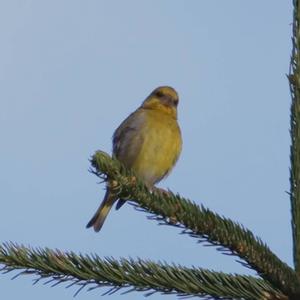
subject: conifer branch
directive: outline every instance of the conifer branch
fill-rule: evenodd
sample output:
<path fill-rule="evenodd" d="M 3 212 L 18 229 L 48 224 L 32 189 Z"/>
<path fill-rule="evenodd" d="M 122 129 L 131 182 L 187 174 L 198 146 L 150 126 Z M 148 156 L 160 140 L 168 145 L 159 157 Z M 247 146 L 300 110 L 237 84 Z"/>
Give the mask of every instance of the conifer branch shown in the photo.
<path fill-rule="evenodd" d="M 105 294 L 111 294 L 123 289 L 125 293 L 133 291 L 141 291 L 148 295 L 158 292 L 165 294 L 175 294 L 179 296 L 190 296 L 213 297 L 217 299 L 243 299 L 247 300 L 260 299 L 270 300 L 275 299 L 287 300 L 287 298 L 263 280 L 250 276 L 232 275 L 196 268 L 187 268 L 180 266 L 156 263 L 150 261 L 127 259 L 116 260 L 112 258 L 101 259 L 96 255 L 77 255 L 72 252 L 64 253 L 58 250 L 42 249 L 34 249 L 9 243 L 0 246 L 0 264 L 4 265 L 2 272 L 8 272 L 18 269 L 22 270 L 20 274 L 30 274 L 37 275 L 36 283 L 43 279 L 48 279 L 47 283 L 53 286 L 63 283 L 67 283 L 69 287 L 74 285 L 78 287 L 77 293 L 86 287 L 88 291 L 105 286 L 110 288 Z"/>
<path fill-rule="evenodd" d="M 300 61 L 300 30 L 299 26 L 300 18 L 300 9 L 298 0 L 294 0 L 293 30 L 292 43 L 292 51 L 289 76 L 288 75 L 292 99 L 291 108 L 291 116 L 290 127 L 291 139 L 290 158 L 291 162 L 290 175 L 290 195 L 292 218 L 293 246 L 293 253 L 295 269 L 300 278 L 300 127 Z"/>
<path fill-rule="evenodd" d="M 125 293 L 133 291 L 141 291 L 148 295 L 158 292 L 164 294 L 175 294 L 179 296 L 194 296 L 218 299 L 269 300 L 300 300 L 300 115 L 300 8 L 298 0 L 293 0 L 294 8 L 292 41 L 293 45 L 290 67 L 290 71 L 288 76 L 292 98 L 290 131 L 291 135 L 291 142 L 290 157 L 291 161 L 290 178 L 290 196 L 292 216 L 293 252 L 295 271 L 277 257 L 264 242 L 243 226 L 227 218 L 221 216 L 180 196 L 169 191 L 149 190 L 134 174 L 104 152 L 98 151 L 92 158 L 92 172 L 106 182 L 114 193 L 122 199 L 134 201 L 135 208 L 151 213 L 151 218 L 165 224 L 181 228 L 183 233 L 214 246 L 225 254 L 237 255 L 242 260 L 242 264 L 255 270 L 262 278 L 218 272 L 197 268 L 188 268 L 178 265 L 169 265 L 165 263 L 155 263 L 151 261 L 127 259 L 116 260 L 112 258 L 101 259 L 98 255 L 77 255 L 72 252 L 63 252 L 56 250 L 38 248 L 34 249 L 11 243 L 0 245 L 0 271 L 6 273 L 16 270 L 22 271 L 17 275 L 26 274 L 32 274 L 37 276 L 35 283 L 46 278 L 52 286 L 67 282 L 69 288 L 74 285 L 78 287 L 77 293 L 86 287 L 89 291 L 103 286 L 110 289 L 104 294 L 111 294 L 124 289 Z"/>
<path fill-rule="evenodd" d="M 246 262 L 243 264 L 257 271 L 260 276 L 287 295 L 300 295 L 300 283 L 295 273 L 288 265 L 283 262 L 258 238 L 249 230 L 246 229 L 232 220 L 222 217 L 203 207 L 170 192 L 149 192 L 146 186 L 128 170 L 117 161 L 104 152 L 97 151 L 91 161 L 93 167 L 92 172 L 102 179 L 107 181 L 112 191 L 122 199 L 129 199 L 138 203 L 141 208 L 153 214 L 152 218 L 158 220 L 162 223 L 182 228 L 183 232 L 199 239 L 199 241 L 205 241 L 213 245 L 218 246 L 218 250 L 238 256 Z"/>

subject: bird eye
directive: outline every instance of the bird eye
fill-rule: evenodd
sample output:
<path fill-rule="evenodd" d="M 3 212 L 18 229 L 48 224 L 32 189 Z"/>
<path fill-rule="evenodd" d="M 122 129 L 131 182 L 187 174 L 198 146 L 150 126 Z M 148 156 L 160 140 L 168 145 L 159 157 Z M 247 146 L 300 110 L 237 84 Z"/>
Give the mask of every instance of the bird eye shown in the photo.
<path fill-rule="evenodd" d="M 164 96 L 163 92 L 159 91 L 158 92 L 157 90 L 156 95 L 158 98 L 162 98 Z"/>

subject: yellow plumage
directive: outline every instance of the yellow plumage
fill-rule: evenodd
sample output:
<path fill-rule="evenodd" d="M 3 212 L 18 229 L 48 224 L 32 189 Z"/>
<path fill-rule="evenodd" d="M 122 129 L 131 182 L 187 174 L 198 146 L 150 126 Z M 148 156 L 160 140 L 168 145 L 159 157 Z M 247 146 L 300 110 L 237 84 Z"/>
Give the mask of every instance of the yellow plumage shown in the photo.
<path fill-rule="evenodd" d="M 176 92 L 173 88 L 165 86 L 155 89 L 146 99 L 139 108 L 125 119 L 117 129 L 113 136 L 113 156 L 123 163 L 127 168 L 132 169 L 137 176 L 144 181 L 146 185 L 150 188 L 152 187 L 169 173 L 180 155 L 182 144 L 180 129 L 177 122 L 177 114 L 178 96 Z M 106 194 L 100 206 L 93 217 L 87 225 L 88 228 L 93 226 L 95 231 L 99 231 L 103 225 L 104 221 L 112 206 L 118 199 L 110 193 L 108 186 Z M 124 201 L 120 199 L 117 208 L 121 207 Z"/>

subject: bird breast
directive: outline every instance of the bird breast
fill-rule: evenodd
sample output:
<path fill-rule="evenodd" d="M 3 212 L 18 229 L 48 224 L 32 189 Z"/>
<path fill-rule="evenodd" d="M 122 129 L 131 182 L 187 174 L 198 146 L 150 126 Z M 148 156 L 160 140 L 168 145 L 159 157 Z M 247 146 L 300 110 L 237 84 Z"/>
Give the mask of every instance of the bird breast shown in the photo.
<path fill-rule="evenodd" d="M 166 176 L 175 164 L 181 151 L 181 147 L 182 143 L 180 131 L 177 120 L 166 114 L 159 112 L 161 111 L 139 109 L 136 113 L 139 115 L 134 116 L 135 112 L 131 117 L 136 118 L 136 126 L 131 126 L 129 132 L 127 139 L 128 139 L 122 156 L 118 159 L 125 164 L 125 166 L 132 168 L 136 175 L 140 177 L 147 185 L 152 186 Z"/>

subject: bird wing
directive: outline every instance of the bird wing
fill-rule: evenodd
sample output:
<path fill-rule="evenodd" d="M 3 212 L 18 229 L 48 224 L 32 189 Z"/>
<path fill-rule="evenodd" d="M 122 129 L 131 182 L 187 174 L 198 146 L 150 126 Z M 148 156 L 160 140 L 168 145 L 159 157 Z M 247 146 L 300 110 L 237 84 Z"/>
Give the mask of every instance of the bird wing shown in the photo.
<path fill-rule="evenodd" d="M 116 130 L 113 136 L 113 155 L 122 163 L 128 168 L 131 168 L 143 144 L 144 137 L 141 133 L 141 129 L 145 122 L 145 118 L 144 113 L 140 108 L 127 117 Z"/>

